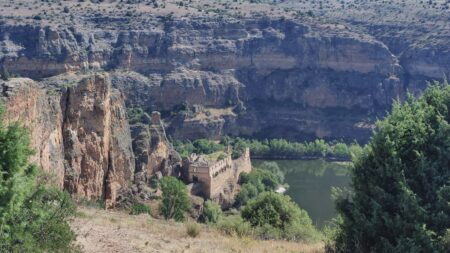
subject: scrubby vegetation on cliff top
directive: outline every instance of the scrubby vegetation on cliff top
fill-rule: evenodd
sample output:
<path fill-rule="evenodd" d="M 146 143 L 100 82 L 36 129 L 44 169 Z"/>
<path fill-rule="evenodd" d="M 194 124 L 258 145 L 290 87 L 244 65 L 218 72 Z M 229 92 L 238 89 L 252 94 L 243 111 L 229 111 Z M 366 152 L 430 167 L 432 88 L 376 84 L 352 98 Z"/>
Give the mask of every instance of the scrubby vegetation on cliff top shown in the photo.
<path fill-rule="evenodd" d="M 438 15 L 432 15 L 433 11 L 439 13 L 448 11 L 450 5 L 449 1 L 439 0 L 417 1 L 413 0 L 393 1 L 376 0 L 372 1 L 366 0 L 355 1 L 343 0 L 328 0 L 308 1 L 286 0 L 219 0 L 214 1 L 204 0 L 192 0 L 188 1 L 172 0 L 98 1 L 94 0 L 78 1 L 74 0 L 70 1 L 55 0 L 49 1 L 37 1 L 17 0 L 15 1 L 5 1 L 1 2 L 0 14 L 6 18 L 14 17 L 10 21 L 55 23 L 60 22 L 70 22 L 81 16 L 96 18 L 100 18 L 106 15 L 112 17 L 122 16 L 129 19 L 138 18 L 146 14 L 152 14 L 167 15 L 167 19 L 176 16 L 209 16 L 214 17 L 223 16 L 244 18 L 250 16 L 257 16 L 294 17 L 298 19 L 312 19 L 318 22 L 323 22 L 337 20 L 360 19 L 368 21 L 403 21 L 424 23 L 435 20 L 444 19 Z M 425 16 L 429 19 L 421 19 Z"/>
<path fill-rule="evenodd" d="M 411 96 L 403 103 L 395 103 L 391 113 L 383 120 L 378 123 L 376 132 L 361 154 L 355 159 L 352 171 L 352 193 L 342 194 L 337 198 L 337 208 L 342 218 L 334 247 L 336 252 L 448 252 L 450 233 L 450 171 L 449 167 L 450 155 L 450 87 L 447 83 L 443 84 L 435 83 L 426 90 L 421 98 L 416 100 Z"/>

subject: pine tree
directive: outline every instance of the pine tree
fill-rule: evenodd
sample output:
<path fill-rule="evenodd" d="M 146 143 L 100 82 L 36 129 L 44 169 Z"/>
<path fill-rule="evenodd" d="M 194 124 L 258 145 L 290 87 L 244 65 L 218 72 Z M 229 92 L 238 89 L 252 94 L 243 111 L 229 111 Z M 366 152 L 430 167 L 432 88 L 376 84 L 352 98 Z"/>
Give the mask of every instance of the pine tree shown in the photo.
<path fill-rule="evenodd" d="M 337 252 L 446 252 L 444 245 L 450 224 L 450 88 L 448 84 L 441 85 L 437 83 L 428 88 L 420 99 L 416 100 L 411 95 L 403 104 L 395 103 L 391 113 L 382 121 L 377 123 L 377 130 L 364 150 L 355 160 L 352 172 L 352 183 L 353 193 L 348 196 L 341 196 L 337 201 L 337 208 L 342 219 L 335 247 Z"/>
<path fill-rule="evenodd" d="M 49 185 L 37 182 L 38 168 L 34 165 L 29 163 L 29 159 L 33 152 L 30 148 L 30 143 L 28 131 L 16 122 L 5 125 L 1 119 L 0 122 L 0 252 L 71 252 L 74 248 L 72 242 L 76 239 L 66 219 L 75 213 L 75 207 L 69 195 Z M 0 106 L 0 118 L 3 119 L 3 110 Z"/>

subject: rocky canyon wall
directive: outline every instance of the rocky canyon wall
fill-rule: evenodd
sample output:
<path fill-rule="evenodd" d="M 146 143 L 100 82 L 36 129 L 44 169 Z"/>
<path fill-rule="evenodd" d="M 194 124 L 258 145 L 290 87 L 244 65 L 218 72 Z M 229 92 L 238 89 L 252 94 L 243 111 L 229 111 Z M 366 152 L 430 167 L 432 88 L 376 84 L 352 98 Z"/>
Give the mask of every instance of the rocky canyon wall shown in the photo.
<path fill-rule="evenodd" d="M 36 152 L 32 160 L 45 171 L 55 176 L 56 185 L 65 189 L 77 197 L 93 200 L 105 199 L 107 207 L 113 207 L 119 191 L 124 188 L 128 188 L 134 181 L 136 163 L 127 113 L 122 94 L 117 90 L 112 88 L 109 74 L 97 74 L 58 76 L 37 82 L 27 78 L 14 78 L 5 82 L 1 80 L 0 85 L 2 93 L 1 99 L 7 109 L 3 120 L 7 122 L 18 121 L 30 130 L 31 143 Z M 167 167 L 156 163 L 168 158 L 172 151 L 170 144 L 163 133 L 152 131 L 152 138 L 156 139 L 148 151 L 149 158 L 141 162 L 152 173 Z M 155 148 L 166 144 L 162 151 Z M 171 161 L 166 161 L 168 167 Z"/>
<path fill-rule="evenodd" d="M 297 21 L 293 19 L 258 17 L 237 19 L 226 17 L 171 18 L 150 16 L 145 21 L 133 23 L 138 25 L 130 26 L 122 19 L 84 19 L 85 25 L 81 26 L 74 25 L 48 26 L 43 25 L 7 24 L 0 25 L 0 63 L 12 74 L 38 79 L 75 72 L 106 70 L 111 76 L 113 87 L 122 92 L 126 106 L 142 108 L 149 113 L 155 110 L 160 111 L 168 126 L 168 134 L 179 139 L 191 139 L 203 137 L 218 138 L 223 135 L 236 135 L 263 138 L 277 138 L 282 137 L 294 140 L 321 138 L 366 141 L 372 132 L 375 119 L 383 116 L 394 99 L 403 97 L 408 88 L 417 94 L 425 87 L 425 81 L 442 77 L 450 68 L 450 52 L 442 45 L 416 43 L 413 38 L 401 40 L 376 31 L 390 28 L 382 27 L 368 28 L 364 31 L 345 26 Z"/>

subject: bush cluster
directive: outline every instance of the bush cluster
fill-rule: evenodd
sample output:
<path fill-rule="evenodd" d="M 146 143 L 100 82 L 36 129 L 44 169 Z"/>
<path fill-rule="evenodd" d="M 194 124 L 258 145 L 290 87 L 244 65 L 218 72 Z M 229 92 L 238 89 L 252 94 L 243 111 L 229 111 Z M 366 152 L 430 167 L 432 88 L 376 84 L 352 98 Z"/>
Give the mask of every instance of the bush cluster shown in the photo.
<path fill-rule="evenodd" d="M 315 241 L 320 239 L 320 234 L 314 227 L 306 211 L 301 209 L 287 196 L 273 192 L 263 192 L 254 199 L 250 200 L 241 212 L 242 218 L 252 226 L 255 230 L 257 235 L 264 239 L 284 239 L 298 241 Z"/>
<path fill-rule="evenodd" d="M 252 236 L 254 231 L 249 222 L 244 221 L 240 215 L 229 215 L 231 216 L 227 216 L 222 219 L 217 223 L 217 227 L 223 232 L 228 235 L 233 236 L 237 236 L 241 237 L 248 236 Z"/>
<path fill-rule="evenodd" d="M 239 183 L 241 186 L 240 192 L 236 195 L 234 203 L 235 207 L 240 207 L 246 204 L 250 200 L 254 198 L 263 192 L 270 191 L 275 191 L 282 183 L 283 185 L 284 175 L 276 163 L 272 162 L 265 162 L 258 168 L 254 169 L 249 173 L 241 172 L 239 179 Z"/>
<path fill-rule="evenodd" d="M 220 205 L 211 200 L 207 200 L 204 205 L 203 210 L 202 216 L 202 220 L 207 223 L 217 223 L 221 218 L 223 214 Z"/>
<path fill-rule="evenodd" d="M 136 203 L 132 205 L 130 212 L 131 215 L 147 214 L 151 215 L 151 210 L 149 206 L 142 203 Z"/>
<path fill-rule="evenodd" d="M 186 230 L 187 235 L 193 238 L 197 237 L 200 233 L 201 229 L 199 225 L 200 224 L 198 224 L 194 222 L 189 222 L 185 224 Z"/>

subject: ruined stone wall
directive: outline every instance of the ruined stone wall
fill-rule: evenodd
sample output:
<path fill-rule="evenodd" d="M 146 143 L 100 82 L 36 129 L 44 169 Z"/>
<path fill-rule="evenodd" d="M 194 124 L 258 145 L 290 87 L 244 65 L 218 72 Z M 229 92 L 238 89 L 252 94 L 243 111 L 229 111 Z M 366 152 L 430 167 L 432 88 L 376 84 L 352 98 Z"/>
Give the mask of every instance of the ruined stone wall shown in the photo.
<path fill-rule="evenodd" d="M 188 170 L 188 175 L 187 182 L 190 183 L 194 182 L 194 177 L 197 178 L 198 182 L 201 186 L 201 192 L 203 196 L 209 198 L 211 194 L 211 182 L 212 178 L 210 173 L 210 169 L 207 165 L 201 166 L 203 165 L 190 164 Z"/>
<path fill-rule="evenodd" d="M 234 177 L 233 165 L 231 155 L 229 155 L 224 159 L 219 161 L 211 168 L 210 173 L 211 177 L 210 192 L 210 198 L 215 198 L 226 188 L 228 184 L 233 183 L 235 176 Z"/>
<path fill-rule="evenodd" d="M 231 201 L 238 188 L 238 182 L 240 173 L 245 172 L 249 173 L 251 169 L 250 150 L 247 148 L 241 157 L 235 160 L 232 159 L 230 154 L 225 158 L 211 165 L 205 164 L 201 164 L 193 162 L 189 165 L 187 182 L 190 183 L 194 182 L 194 177 L 196 177 L 202 189 L 202 194 L 206 197 L 217 201 L 221 203 Z"/>
<path fill-rule="evenodd" d="M 250 173 L 252 169 L 251 159 L 250 156 L 250 152 L 249 148 L 246 148 L 242 156 L 235 160 L 233 160 L 233 165 L 235 172 L 235 176 L 237 180 L 239 179 L 239 175 L 243 172 Z"/>

